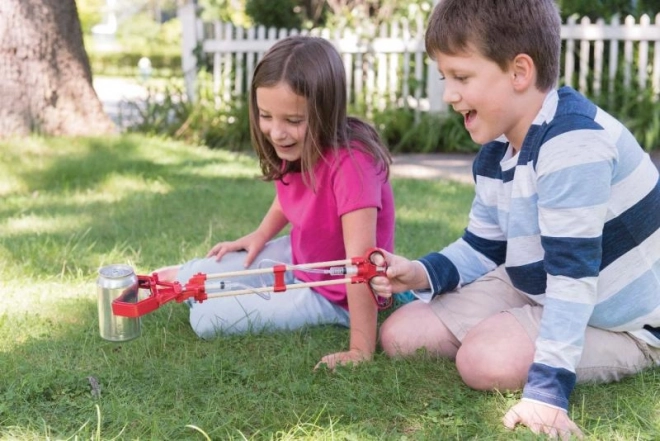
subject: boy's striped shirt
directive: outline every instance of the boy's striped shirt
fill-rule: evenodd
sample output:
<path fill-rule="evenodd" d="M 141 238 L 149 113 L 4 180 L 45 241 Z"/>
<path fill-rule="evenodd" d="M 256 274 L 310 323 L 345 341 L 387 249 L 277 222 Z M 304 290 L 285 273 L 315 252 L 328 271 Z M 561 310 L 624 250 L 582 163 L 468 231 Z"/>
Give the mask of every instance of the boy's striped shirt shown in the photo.
<path fill-rule="evenodd" d="M 437 253 L 430 254 L 420 259 L 428 271 L 434 293 L 447 292 L 470 282 L 503 263 L 515 286 L 544 307 L 534 361 L 522 396 L 566 409 L 575 381 L 575 370 L 582 352 L 585 329 L 587 325 L 615 331 L 626 331 L 654 346 L 660 347 L 660 187 L 658 170 L 628 130 L 619 122 L 572 89 L 565 87 L 549 93 L 518 154 L 511 157 L 508 142 L 502 138 L 483 146 L 473 164 L 476 195 L 471 209 L 469 223 L 462 238 Z"/>

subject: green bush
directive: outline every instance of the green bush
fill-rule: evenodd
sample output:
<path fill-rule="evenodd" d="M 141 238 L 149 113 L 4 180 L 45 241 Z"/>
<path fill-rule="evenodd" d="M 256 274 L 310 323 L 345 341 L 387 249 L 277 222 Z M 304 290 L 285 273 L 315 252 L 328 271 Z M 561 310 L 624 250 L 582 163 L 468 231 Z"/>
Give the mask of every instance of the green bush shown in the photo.
<path fill-rule="evenodd" d="M 576 13 L 579 17 L 587 16 L 591 19 L 603 18 L 608 19 L 616 13 L 622 16 L 632 15 L 636 17 L 646 14 L 653 16 L 659 12 L 660 8 L 657 0 L 557 0 L 563 20 Z"/>
<path fill-rule="evenodd" d="M 624 87 L 622 83 L 618 83 L 613 93 L 602 95 L 593 99 L 599 106 L 622 122 L 632 133 L 646 151 L 660 150 L 660 96 L 650 88 L 641 88 L 634 82 L 630 86 Z"/>
<path fill-rule="evenodd" d="M 463 116 L 451 110 L 447 113 L 431 113 L 421 112 L 416 123 L 413 109 L 400 108 L 399 109 L 390 109 L 375 113 L 373 120 L 375 126 L 390 149 L 394 153 L 422 153 L 445 152 L 474 152 L 478 151 L 478 145 L 473 142 L 463 125 Z"/>
<path fill-rule="evenodd" d="M 102 21 L 102 12 L 105 1 L 103 0 L 76 0 L 76 4 L 83 34 L 90 34 L 92 27 Z"/>
<path fill-rule="evenodd" d="M 183 76 L 181 65 L 181 24 L 177 18 L 171 19 L 163 23 L 158 23 L 145 13 L 139 13 L 119 25 L 116 37 L 118 51 L 108 51 L 96 50 L 93 37 L 87 36 L 85 44 L 93 73 L 97 75 L 114 76 L 137 76 L 139 72 L 137 66 L 139 59 L 146 56 L 151 60 L 152 76 L 161 77 Z"/>
<path fill-rule="evenodd" d="M 181 65 L 181 55 L 180 51 L 167 53 L 163 52 L 159 53 L 151 53 L 127 51 L 117 52 L 99 52 L 91 50 L 88 54 L 92 71 L 95 75 L 110 76 L 128 76 L 135 77 L 139 75 L 138 62 L 141 57 L 146 56 L 150 59 L 153 70 L 152 77 L 159 77 L 163 78 L 176 77 L 183 77 Z"/>
<path fill-rule="evenodd" d="M 132 16 L 120 25 L 117 30 L 117 39 L 122 48 L 130 50 L 137 48 L 148 57 L 151 53 L 174 52 L 180 51 L 180 45 L 182 33 L 181 28 L 181 24 L 178 18 L 174 18 L 162 23 L 157 22 L 147 13 L 139 13 Z"/>
<path fill-rule="evenodd" d="M 246 14 L 253 20 L 256 25 L 261 25 L 269 27 L 288 29 L 301 29 L 303 20 L 302 16 L 295 0 L 246 0 L 245 9 Z"/>
<path fill-rule="evenodd" d="M 137 132 L 162 135 L 215 148 L 237 151 L 251 151 L 250 141 L 248 109 L 246 97 L 235 98 L 230 104 L 218 105 L 209 81 L 204 80 L 202 74 L 199 84 L 197 101 L 193 104 L 187 100 L 182 85 L 176 85 L 172 82 L 159 91 L 152 90 L 143 106 L 136 104 L 140 121 L 130 130 Z M 416 123 L 413 109 L 399 108 L 376 112 L 371 120 L 392 153 L 476 152 L 479 146 L 472 141 L 464 126 L 462 115 L 450 110 L 446 113 L 421 113 Z M 628 127 L 644 149 L 648 151 L 660 149 L 660 99 L 650 90 L 618 87 L 616 92 L 594 99 L 599 106 L 620 120 Z M 362 116 L 359 111 L 352 109 L 351 114 Z"/>
<path fill-rule="evenodd" d="M 213 93 L 210 81 L 203 81 L 204 73 L 202 73 L 198 82 L 197 99 L 194 104 L 188 100 L 183 86 L 172 81 L 161 90 L 151 89 L 144 103 L 133 103 L 134 109 L 138 115 L 138 122 L 130 128 L 131 131 L 148 134 L 164 136 L 179 140 L 183 140 L 198 145 L 204 145 L 214 149 L 222 149 L 232 151 L 251 151 L 248 110 L 246 99 L 235 99 L 232 106 L 220 106 Z"/>

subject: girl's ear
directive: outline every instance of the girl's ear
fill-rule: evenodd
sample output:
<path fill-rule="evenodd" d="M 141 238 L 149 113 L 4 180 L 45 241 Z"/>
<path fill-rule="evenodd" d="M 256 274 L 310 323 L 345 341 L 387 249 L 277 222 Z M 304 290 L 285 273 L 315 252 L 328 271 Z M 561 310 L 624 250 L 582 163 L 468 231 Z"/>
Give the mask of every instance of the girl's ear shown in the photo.
<path fill-rule="evenodd" d="M 530 56 L 526 54 L 518 54 L 511 63 L 512 77 L 512 83 L 515 90 L 519 91 L 523 91 L 530 87 L 534 87 L 536 80 L 536 66 Z"/>

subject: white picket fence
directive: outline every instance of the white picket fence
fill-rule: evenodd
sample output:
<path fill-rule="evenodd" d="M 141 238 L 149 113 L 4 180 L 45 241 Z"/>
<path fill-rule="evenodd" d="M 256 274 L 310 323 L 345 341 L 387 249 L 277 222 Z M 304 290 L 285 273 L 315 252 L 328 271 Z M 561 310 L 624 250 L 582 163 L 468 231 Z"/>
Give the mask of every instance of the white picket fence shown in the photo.
<path fill-rule="evenodd" d="M 442 83 L 433 62 L 426 56 L 424 44 L 424 20 L 420 15 L 411 19 L 392 22 L 377 29 L 345 29 L 331 32 L 325 29 L 312 30 L 310 34 L 324 37 L 333 42 L 343 56 L 347 77 L 350 102 L 363 104 L 367 111 L 397 107 L 410 107 L 418 114 L 423 111 L 441 111 L 447 108 L 442 100 Z M 570 18 L 561 28 L 564 51 L 560 84 L 569 85 L 588 95 L 598 95 L 604 91 L 611 92 L 618 81 L 628 88 L 634 80 L 643 89 L 650 87 L 656 94 L 660 92 L 660 13 L 653 24 L 646 15 L 637 24 L 633 17 L 626 17 L 622 24 L 616 16 L 608 23 L 601 19 L 592 24 L 588 18 Z M 197 59 L 192 53 L 198 45 L 206 56 L 211 57 L 213 72 L 213 89 L 218 105 L 230 102 L 247 91 L 253 69 L 264 52 L 278 40 L 298 32 L 260 27 L 247 29 L 236 27 L 229 23 L 204 23 L 196 17 L 194 5 L 189 4 L 178 9 L 183 31 L 182 65 L 186 78 L 186 89 L 190 99 L 195 99 Z"/>
<path fill-rule="evenodd" d="M 565 50 L 563 78 L 562 83 L 575 87 L 582 92 L 599 96 L 604 89 L 603 81 L 607 83 L 607 91 L 611 93 L 617 82 L 621 82 L 628 89 L 635 78 L 640 89 L 651 87 L 656 94 L 660 93 L 660 14 L 656 14 L 654 24 L 647 15 L 642 16 L 638 24 L 630 15 L 621 24 L 617 15 L 607 24 L 602 18 L 593 23 L 586 17 L 579 21 L 574 17 L 570 17 L 566 24 L 562 26 L 561 33 Z M 622 64 L 623 72 L 619 71 Z"/>

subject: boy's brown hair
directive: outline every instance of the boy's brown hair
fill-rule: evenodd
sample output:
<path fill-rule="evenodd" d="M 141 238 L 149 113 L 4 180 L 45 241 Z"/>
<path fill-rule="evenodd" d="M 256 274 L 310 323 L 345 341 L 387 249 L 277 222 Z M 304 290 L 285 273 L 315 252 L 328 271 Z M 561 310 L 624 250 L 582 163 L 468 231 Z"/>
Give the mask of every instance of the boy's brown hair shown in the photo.
<path fill-rule="evenodd" d="M 523 53 L 529 55 L 534 62 L 537 70 L 536 87 L 542 91 L 548 91 L 556 85 L 559 74 L 561 43 L 561 21 L 557 4 L 552 0 L 441 0 L 434 10 L 428 24 L 425 37 L 426 51 L 432 59 L 437 52 L 455 55 L 474 47 L 482 55 L 496 63 L 504 70 L 517 55 Z"/>

